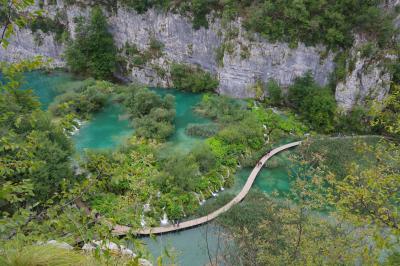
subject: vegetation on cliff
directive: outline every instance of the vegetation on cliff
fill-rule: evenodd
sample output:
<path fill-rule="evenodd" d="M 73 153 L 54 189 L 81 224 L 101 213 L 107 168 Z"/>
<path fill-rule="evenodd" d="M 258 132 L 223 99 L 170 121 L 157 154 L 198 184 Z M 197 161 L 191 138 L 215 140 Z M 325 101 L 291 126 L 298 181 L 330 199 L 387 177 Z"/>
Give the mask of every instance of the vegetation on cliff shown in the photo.
<path fill-rule="evenodd" d="M 381 102 L 373 102 L 369 111 L 353 109 L 343 120 L 338 114 L 331 91 L 316 84 L 310 75 L 299 78 L 288 89 L 287 98 L 277 83 L 257 84 L 261 91 L 257 101 L 240 101 L 210 93 L 204 95 L 194 112 L 212 120 L 207 126 L 192 126 L 185 129 L 206 137 L 203 143 L 184 153 L 172 152 L 169 146 L 162 144 L 174 133 L 175 100 L 171 95 L 161 96 L 139 85 L 123 86 L 93 79 L 65 84 L 64 90 L 47 111 L 41 110 L 37 97 L 29 90 L 21 89 L 22 73 L 41 66 L 36 60 L 11 64 L 1 63 L 0 111 L 0 263 L 7 265 L 31 264 L 124 265 L 138 265 L 140 257 L 146 254 L 134 235 L 119 240 L 111 234 L 112 225 L 119 223 L 138 227 L 157 225 L 164 214 L 173 220 L 180 220 L 199 211 L 201 203 L 223 187 L 231 185 L 237 167 L 254 166 L 258 159 L 281 140 L 302 139 L 310 129 L 323 133 L 336 132 L 379 133 L 389 138 L 360 138 L 359 142 L 348 141 L 349 137 L 323 139 L 315 138 L 305 141 L 293 158 L 291 175 L 292 187 L 285 199 L 261 194 L 253 194 L 220 218 L 219 222 L 229 233 L 227 240 L 235 244 L 215 258 L 229 265 L 255 265 L 278 264 L 298 265 L 377 264 L 398 265 L 400 161 L 398 141 L 400 129 L 399 122 L 400 107 L 399 84 L 393 84 L 390 96 Z M 274 40 L 320 42 L 332 47 L 345 47 L 352 41 L 347 37 L 350 30 L 358 29 L 382 42 L 390 34 L 385 19 L 376 8 L 378 1 L 346 1 L 337 3 L 322 1 L 221 1 L 151 2 L 126 1 L 141 12 L 154 5 L 167 7 L 171 3 L 194 16 L 195 27 L 207 26 L 206 15 L 213 10 L 219 10 L 224 18 L 231 19 L 240 14 L 244 17 L 246 26 Z M 123 104 L 135 127 L 135 134 L 121 147 L 113 151 L 89 151 L 83 155 L 83 160 L 72 162 L 73 148 L 68 132 L 75 119 L 87 119 L 112 101 Z M 104 17 L 100 8 L 94 8 L 89 22 L 79 22 L 76 40 L 71 43 L 66 54 L 71 70 L 102 79 L 111 79 L 115 65 L 115 48 Z M 53 238 L 80 247 L 96 239 L 111 240 L 121 244 L 132 243 L 138 257 L 120 257 L 98 249 L 87 255 L 42 244 Z M 172 65 L 172 78 L 177 89 L 212 92 L 219 84 L 209 73 L 183 65 Z M 5 44 L 14 26 L 8 18 L 1 42 Z M 270 106 L 289 106 L 292 111 L 279 112 Z M 326 11 L 323 16 L 311 14 L 322 9 Z M 275 16 L 275 24 L 270 27 L 269 16 Z M 2 23 L 9 9 L 2 9 Z M 161 51 L 160 44 L 152 43 L 156 51 Z M 371 19 L 379 22 L 371 25 Z"/>
<path fill-rule="evenodd" d="M 117 50 L 114 43 L 113 37 L 109 31 L 106 19 L 101 9 L 97 7 L 92 9 L 89 21 L 85 21 L 84 18 L 77 18 L 76 36 L 74 40 L 72 40 L 67 49 L 65 54 L 68 65 L 71 70 L 77 74 L 91 76 L 97 79 L 108 79 L 112 78 L 116 65 L 116 54 Z"/>
<path fill-rule="evenodd" d="M 198 67 L 193 67 L 188 65 L 182 64 L 172 64 L 170 72 L 172 81 L 174 87 L 180 90 L 195 92 L 214 92 L 218 88 L 219 84 L 218 80 L 209 73 L 205 71 Z"/>
<path fill-rule="evenodd" d="M 121 3 L 142 13 L 153 7 L 157 8 L 178 10 L 184 14 L 190 14 L 194 28 L 208 27 L 208 21 L 207 16 L 214 12 L 226 22 L 242 17 L 246 28 L 251 31 L 259 33 L 271 41 L 284 41 L 296 46 L 298 41 L 311 45 L 321 43 L 325 44 L 330 48 L 347 48 L 353 46 L 353 32 L 363 33 L 366 37 L 377 41 L 381 46 L 385 46 L 390 40 L 394 31 L 391 14 L 384 10 L 379 6 L 383 1 L 378 0 L 368 1 L 330 1 L 316 0 L 296 1 L 292 0 L 282 1 L 275 0 L 271 1 L 252 1 L 230 0 L 222 1 L 214 0 L 204 1 L 200 0 L 182 1 L 167 0 L 153 1 L 122 0 Z"/>

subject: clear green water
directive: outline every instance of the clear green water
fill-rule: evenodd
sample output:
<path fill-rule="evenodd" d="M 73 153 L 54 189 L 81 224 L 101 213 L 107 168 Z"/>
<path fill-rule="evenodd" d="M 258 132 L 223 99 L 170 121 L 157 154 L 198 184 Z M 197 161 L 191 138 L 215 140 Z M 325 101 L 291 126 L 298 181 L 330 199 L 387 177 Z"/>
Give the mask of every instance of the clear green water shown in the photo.
<path fill-rule="evenodd" d="M 176 257 L 175 261 L 178 265 L 199 266 L 209 263 L 209 259 L 207 250 L 210 251 L 211 257 L 215 257 L 217 249 L 217 247 L 223 248 L 224 244 L 221 234 L 219 239 L 218 236 L 221 232 L 217 227 L 210 224 L 198 227 L 180 232 L 158 236 L 154 239 L 148 238 L 143 239 L 144 243 L 148 248 L 154 259 L 163 254 L 164 249 L 172 250 Z M 163 262 L 168 265 L 169 262 Z M 207 248 L 207 243 L 208 241 L 208 249 Z M 206 240 L 207 235 L 207 242 Z"/>
<path fill-rule="evenodd" d="M 110 105 L 100 112 L 94 115 L 92 119 L 82 126 L 78 132 L 73 138 L 77 152 L 81 152 L 86 149 L 111 149 L 116 147 L 133 134 L 133 129 L 129 120 L 122 120 L 124 109 L 117 105 Z M 187 125 L 191 123 L 205 123 L 210 121 L 196 115 L 191 109 L 201 100 L 202 94 L 197 94 L 187 93 L 169 89 L 155 89 L 151 89 L 160 95 L 171 94 L 176 97 L 176 116 L 175 120 L 176 132 L 167 140 L 165 152 L 188 152 L 193 146 L 202 141 L 203 139 L 189 136 L 185 132 Z"/>
<path fill-rule="evenodd" d="M 192 147 L 199 143 L 201 143 L 203 139 L 201 138 L 190 136 L 185 133 L 185 130 L 188 125 L 192 123 L 208 123 L 211 121 L 197 115 L 193 112 L 192 108 L 202 100 L 202 94 L 197 94 L 184 92 L 172 89 L 168 89 L 152 88 L 156 93 L 163 96 L 167 94 L 171 94 L 175 96 L 176 102 L 176 111 L 175 126 L 176 130 L 173 136 L 170 137 L 166 145 L 169 152 L 185 152 L 189 151 Z"/>
<path fill-rule="evenodd" d="M 205 232 L 208 227 L 208 239 L 209 249 L 214 253 L 218 244 L 218 235 L 214 226 L 207 225 L 172 234 L 158 236 L 154 239 L 148 238 L 142 238 L 154 258 L 158 257 L 166 247 L 172 247 L 177 253 L 177 259 L 178 265 L 186 265 L 195 266 L 209 264 L 205 238 Z M 73 139 L 78 152 L 88 149 L 112 149 L 120 144 L 134 132 L 128 120 L 121 119 L 123 115 L 123 108 L 118 105 L 111 105 L 94 115 L 92 120 L 83 125 Z M 202 142 L 201 138 L 192 137 L 185 134 L 185 129 L 189 123 L 206 123 L 210 121 L 194 114 L 192 109 L 201 99 L 202 95 L 182 92 L 174 90 L 158 89 L 152 89 L 161 95 L 172 94 L 176 97 L 176 132 L 167 142 L 168 152 L 187 152 L 196 144 Z M 58 94 L 56 88 L 58 84 L 67 82 L 73 79 L 70 75 L 60 72 L 49 74 L 38 72 L 33 72 L 26 75 L 27 84 L 24 88 L 32 88 L 39 98 L 45 110 Z M 269 194 L 276 189 L 280 192 L 287 192 L 290 186 L 288 175 L 288 168 L 283 162 L 274 167 L 264 168 L 257 178 L 254 187 Z M 236 181 L 234 187 L 225 192 L 237 193 L 242 187 L 252 169 L 240 169 L 236 175 Z M 285 154 L 280 154 L 279 157 L 285 160 Z"/>
<path fill-rule="evenodd" d="M 286 151 L 275 156 L 270 160 L 272 161 L 271 165 L 264 166 L 263 168 L 259 173 L 251 189 L 257 189 L 268 194 L 275 192 L 277 192 L 282 196 L 290 190 L 290 184 L 291 182 L 289 177 L 290 167 L 290 163 L 287 158 L 291 151 Z M 233 192 L 238 192 L 243 186 L 252 170 L 251 168 L 245 168 L 241 169 L 236 173 L 235 184 L 232 189 Z"/>
<path fill-rule="evenodd" d="M 41 103 L 43 110 L 47 109 L 49 105 L 59 93 L 57 87 L 61 84 L 69 82 L 74 80 L 73 76 L 67 73 L 60 71 L 55 71 L 50 73 L 46 73 L 37 71 L 32 71 L 34 72 L 29 72 L 24 75 L 26 83 L 21 88 L 28 89 L 32 89 L 39 99 Z"/>
<path fill-rule="evenodd" d="M 75 144 L 76 151 L 80 153 L 86 149 L 111 149 L 117 146 L 132 135 L 133 129 L 127 119 L 122 119 L 123 115 L 123 107 L 116 104 L 108 106 L 101 111 L 93 115 L 91 120 L 83 124 L 78 132 L 72 138 Z"/>

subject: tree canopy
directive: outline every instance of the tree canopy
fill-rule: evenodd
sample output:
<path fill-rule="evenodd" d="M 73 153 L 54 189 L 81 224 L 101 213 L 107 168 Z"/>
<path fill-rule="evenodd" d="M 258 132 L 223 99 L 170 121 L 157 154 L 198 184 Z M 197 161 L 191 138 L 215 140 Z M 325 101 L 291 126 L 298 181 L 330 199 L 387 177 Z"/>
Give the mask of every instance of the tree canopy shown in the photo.
<path fill-rule="evenodd" d="M 109 31 L 107 21 L 102 11 L 99 7 L 95 7 L 91 11 L 89 20 L 87 21 L 83 18 L 77 18 L 78 22 L 77 23 L 75 39 L 71 41 L 65 53 L 68 66 L 74 72 L 80 74 L 91 76 L 97 79 L 111 79 L 115 70 L 116 64 L 116 54 L 117 50 L 114 43 L 113 37 Z"/>

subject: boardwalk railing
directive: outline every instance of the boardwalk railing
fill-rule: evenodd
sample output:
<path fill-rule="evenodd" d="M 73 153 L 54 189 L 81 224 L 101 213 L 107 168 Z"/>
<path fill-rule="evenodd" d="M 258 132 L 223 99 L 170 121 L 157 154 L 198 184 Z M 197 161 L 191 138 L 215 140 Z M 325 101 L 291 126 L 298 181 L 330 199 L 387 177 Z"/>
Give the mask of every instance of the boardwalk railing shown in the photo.
<path fill-rule="evenodd" d="M 142 235 L 159 234 L 182 230 L 191 228 L 208 222 L 216 218 L 221 214 L 229 210 L 233 206 L 238 203 L 242 201 L 248 193 L 252 186 L 259 172 L 263 166 L 271 157 L 280 152 L 291 148 L 300 145 L 302 141 L 298 141 L 284 145 L 274 149 L 262 157 L 252 171 L 247 180 L 244 186 L 237 196 L 225 205 L 213 212 L 205 216 L 187 221 L 181 223 L 177 226 L 172 225 L 148 228 L 144 228 L 131 232 L 137 235 Z M 130 232 L 133 229 L 129 226 L 117 225 L 113 228 L 113 235 L 124 235 Z"/>

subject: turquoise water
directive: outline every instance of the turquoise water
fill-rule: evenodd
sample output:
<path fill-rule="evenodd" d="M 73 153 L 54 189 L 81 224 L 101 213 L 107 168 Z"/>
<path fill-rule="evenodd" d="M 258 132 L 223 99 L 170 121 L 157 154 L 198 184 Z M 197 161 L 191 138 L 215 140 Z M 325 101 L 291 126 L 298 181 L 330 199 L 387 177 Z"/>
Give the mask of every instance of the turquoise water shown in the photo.
<path fill-rule="evenodd" d="M 153 239 L 151 238 L 144 238 L 143 241 L 152 255 L 154 259 L 163 254 L 166 247 L 176 257 L 175 262 L 178 265 L 199 266 L 206 265 L 209 261 L 208 250 L 209 250 L 211 257 L 214 258 L 218 249 L 221 250 L 225 244 L 221 231 L 215 226 L 211 224 L 194 228 L 189 230 L 158 236 Z M 163 261 L 168 266 L 172 261 Z M 208 243 L 208 249 L 207 246 L 207 241 Z"/>
<path fill-rule="evenodd" d="M 91 120 L 81 127 L 77 134 L 73 136 L 77 152 L 81 152 L 85 149 L 107 149 L 114 148 L 134 133 L 130 121 L 121 119 L 123 116 L 123 108 L 115 104 L 107 107 L 99 113 L 95 114 Z M 176 130 L 174 134 L 170 137 L 165 145 L 167 153 L 174 152 L 188 152 L 195 144 L 202 142 L 201 138 L 189 136 L 185 133 L 186 126 L 191 123 L 206 123 L 210 120 L 195 115 L 192 109 L 201 99 L 202 95 L 200 94 L 187 93 L 169 89 L 151 89 L 160 95 L 171 94 L 176 97 L 176 115 L 175 122 Z"/>
<path fill-rule="evenodd" d="M 261 191 L 270 195 L 274 192 L 278 192 L 280 196 L 283 196 L 284 194 L 289 192 L 291 180 L 290 181 L 289 173 L 291 170 L 291 162 L 287 159 L 291 151 L 285 151 L 273 157 L 270 161 L 271 163 L 263 167 L 263 168 L 259 173 L 251 189 L 257 189 Z M 241 189 L 243 186 L 252 170 L 251 168 L 245 168 L 239 170 L 236 174 L 234 189 L 236 193 L 237 188 Z"/>
<path fill-rule="evenodd" d="M 93 115 L 91 120 L 83 124 L 78 132 L 72 138 L 75 144 L 76 151 L 81 152 L 87 149 L 111 149 L 117 146 L 132 135 L 133 129 L 127 119 L 123 119 L 123 107 L 117 104 L 113 104 L 106 107 L 101 111 Z"/>
<path fill-rule="evenodd" d="M 165 248 L 171 248 L 176 251 L 178 265 L 186 265 L 195 266 L 209 264 L 209 257 L 207 251 L 207 244 L 205 240 L 205 232 L 208 227 L 208 244 L 213 256 L 218 247 L 218 235 L 215 228 L 211 225 L 206 225 L 176 233 L 159 236 L 153 238 L 142 238 L 155 259 L 161 254 Z M 85 123 L 73 138 L 77 151 L 81 152 L 85 149 L 112 149 L 120 144 L 134 132 L 128 120 L 122 119 L 124 111 L 120 105 L 111 105 L 94 115 L 91 121 Z M 196 144 L 201 143 L 203 139 L 186 135 L 185 130 L 189 123 L 209 123 L 209 120 L 195 115 L 192 109 L 201 99 L 202 95 L 164 89 L 151 89 L 162 95 L 169 93 L 176 97 L 176 117 L 175 121 L 176 131 L 169 139 L 166 144 L 168 152 L 187 152 Z M 43 108 L 47 108 L 57 94 L 57 84 L 67 82 L 73 78 L 63 72 L 50 74 L 33 72 L 27 74 L 28 84 L 25 88 L 32 88 L 42 102 Z M 272 167 L 264 168 L 257 178 L 253 188 L 257 188 L 267 193 L 277 190 L 281 192 L 288 192 L 290 185 L 287 164 L 284 163 L 286 154 L 284 153 L 277 156 L 282 159 L 272 163 Z M 225 192 L 237 193 L 241 189 L 252 169 L 240 169 L 237 173 L 234 187 Z"/>
<path fill-rule="evenodd" d="M 152 88 L 156 93 L 163 96 L 167 94 L 171 94 L 175 96 L 176 104 L 176 109 L 175 126 L 176 130 L 174 134 L 169 138 L 166 144 L 169 152 L 186 152 L 190 150 L 195 145 L 202 142 L 202 138 L 190 136 L 185 133 L 185 130 L 188 125 L 192 123 L 200 124 L 205 123 L 209 123 L 210 120 L 197 115 L 193 112 L 192 108 L 200 102 L 202 98 L 202 94 L 197 94 L 185 92 L 180 91 L 172 89 L 166 89 Z"/>
<path fill-rule="evenodd" d="M 36 95 L 37 95 L 42 106 L 41 106 L 43 110 L 47 109 L 49 105 L 59 93 L 57 87 L 62 84 L 75 80 L 73 76 L 67 73 L 60 71 L 55 71 L 50 73 L 46 73 L 37 71 L 32 71 L 34 72 L 29 72 L 24 75 L 26 83 L 21 88 L 28 89 L 32 89 Z"/>

